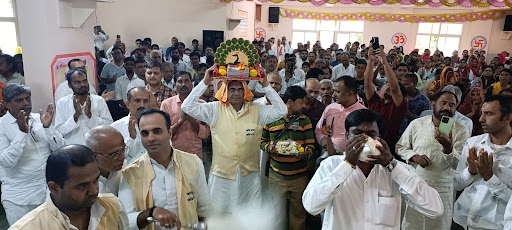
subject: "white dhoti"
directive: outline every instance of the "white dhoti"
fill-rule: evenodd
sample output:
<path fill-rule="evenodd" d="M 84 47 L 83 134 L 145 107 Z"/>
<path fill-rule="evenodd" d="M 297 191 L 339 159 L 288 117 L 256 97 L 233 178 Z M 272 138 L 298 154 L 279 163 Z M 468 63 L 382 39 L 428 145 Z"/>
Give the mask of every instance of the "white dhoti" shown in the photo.
<path fill-rule="evenodd" d="M 210 174 L 209 178 L 209 182 L 211 205 L 210 207 L 213 209 L 213 214 L 230 214 L 242 207 L 250 206 L 258 208 L 261 207 L 262 200 L 261 199 L 261 187 L 260 172 L 256 172 L 250 173 L 243 177 L 239 168 L 235 180 L 231 180 Z"/>

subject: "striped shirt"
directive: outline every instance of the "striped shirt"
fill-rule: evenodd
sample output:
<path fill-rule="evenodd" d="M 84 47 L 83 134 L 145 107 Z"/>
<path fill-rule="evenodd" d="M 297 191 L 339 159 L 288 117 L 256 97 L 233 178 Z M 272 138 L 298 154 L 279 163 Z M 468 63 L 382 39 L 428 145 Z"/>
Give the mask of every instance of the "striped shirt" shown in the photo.
<path fill-rule="evenodd" d="M 302 176 L 307 175 L 308 163 L 308 159 L 300 159 L 294 156 L 282 155 L 270 155 L 270 172 L 277 177 L 285 179 L 290 179 Z M 307 116 L 300 114 L 298 118 L 291 124 L 279 140 L 283 141 L 289 139 L 294 141 L 305 149 L 305 152 L 300 154 L 309 154 L 310 152 L 314 152 L 315 146 L 314 147 L 315 141 L 314 130 L 310 120 Z M 290 119 L 282 118 L 274 122 L 265 125 L 262 134 L 261 149 L 267 152 L 277 137 L 285 127 L 289 120 Z"/>

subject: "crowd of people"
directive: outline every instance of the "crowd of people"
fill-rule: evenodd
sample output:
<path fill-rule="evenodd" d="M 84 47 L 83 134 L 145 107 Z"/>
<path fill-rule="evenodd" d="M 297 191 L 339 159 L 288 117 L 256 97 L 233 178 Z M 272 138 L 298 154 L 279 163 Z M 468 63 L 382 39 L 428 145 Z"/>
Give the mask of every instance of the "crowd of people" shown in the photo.
<path fill-rule="evenodd" d="M 69 60 L 65 81 L 55 90 L 55 100 L 43 110 L 32 112 L 31 87 L 24 84 L 22 56 L 0 55 L 0 88 L 2 99 L 0 125 L 0 161 L 1 199 L 9 229 L 203 229 L 211 216 L 231 216 L 247 207 L 257 209 L 266 203 L 272 203 L 273 230 L 336 229 L 512 229 L 512 115 L 511 60 L 505 51 L 493 57 L 488 64 L 484 50 L 464 50 L 461 57 L 456 50 L 448 57 L 440 51 L 418 50 L 405 54 L 402 47 L 387 48 L 382 45 L 351 43 L 342 48 L 335 43 L 325 50 L 319 42 L 293 45 L 286 37 L 254 40 L 264 74 L 261 80 L 222 80 L 213 78 L 215 46 L 199 47 L 199 40 L 193 39 L 190 49 L 174 36 L 168 49 L 152 43 L 150 38 L 136 40 L 136 49 L 129 53 L 119 35 L 112 47 L 106 49 L 104 43 L 110 37 L 98 25 L 94 29 L 97 70 L 89 73 L 82 59 Z M 90 73 L 98 79 L 98 92 L 87 80 Z M 297 150 L 280 148 L 285 142 L 296 144 Z M 439 127 L 448 120 L 454 121 L 447 132 Z"/>

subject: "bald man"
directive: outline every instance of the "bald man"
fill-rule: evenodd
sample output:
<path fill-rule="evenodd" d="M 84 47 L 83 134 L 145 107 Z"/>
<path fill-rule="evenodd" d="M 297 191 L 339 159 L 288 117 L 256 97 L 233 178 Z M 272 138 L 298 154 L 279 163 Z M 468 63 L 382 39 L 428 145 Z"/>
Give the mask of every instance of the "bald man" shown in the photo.
<path fill-rule="evenodd" d="M 279 74 L 278 72 L 274 71 L 267 74 L 267 79 L 271 87 L 278 93 L 279 93 L 282 88 L 282 79 Z M 256 103 L 260 103 L 258 104 L 266 105 L 270 104 L 270 102 L 267 97 L 262 97 L 255 100 L 253 101 Z"/>
<path fill-rule="evenodd" d="M 317 100 L 319 96 L 320 92 L 320 85 L 319 81 L 315 78 L 310 78 L 305 81 L 305 88 L 307 94 L 304 100 L 306 106 L 303 112 L 303 114 L 309 117 L 313 126 L 316 127 L 317 124 L 326 106 L 321 102 Z"/>
<path fill-rule="evenodd" d="M 95 154 L 98 162 L 98 166 L 100 171 L 100 175 L 98 179 L 99 189 L 99 193 L 111 193 L 117 196 L 119 188 L 120 179 L 121 173 L 117 172 L 123 168 L 125 157 L 125 151 L 126 147 L 123 136 L 118 130 L 111 126 L 98 126 L 88 131 L 88 132 L 85 136 L 86 146 L 92 150 Z"/>

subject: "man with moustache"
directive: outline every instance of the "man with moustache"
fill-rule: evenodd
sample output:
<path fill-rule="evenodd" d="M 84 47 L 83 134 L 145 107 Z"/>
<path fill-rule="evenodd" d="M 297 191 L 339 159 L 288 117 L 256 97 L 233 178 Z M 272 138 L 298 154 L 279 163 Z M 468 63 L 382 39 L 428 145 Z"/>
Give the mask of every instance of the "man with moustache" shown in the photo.
<path fill-rule="evenodd" d="M 248 204 L 256 204 L 261 203 L 261 188 L 259 160 L 259 147 L 262 129 L 262 125 L 270 123 L 283 117 L 287 112 L 286 106 L 275 90 L 270 87 L 266 78 L 260 82 L 266 95 L 270 99 L 271 105 L 261 105 L 251 101 L 253 96 L 245 81 L 225 81 L 216 95 L 218 102 L 204 103 L 198 103 L 199 97 L 213 80 L 213 68 L 209 68 L 202 82 L 194 88 L 182 105 L 183 112 L 210 125 L 212 136 L 213 158 L 212 167 L 209 178 L 210 192 L 212 199 L 212 208 L 222 213 L 230 213 L 235 212 L 237 207 Z"/>
<path fill-rule="evenodd" d="M 188 67 L 188 66 L 184 61 L 180 60 L 180 52 L 178 47 L 172 47 L 171 50 L 171 57 L 170 62 L 176 66 L 176 71 L 186 71 Z"/>
<path fill-rule="evenodd" d="M 137 78 L 128 84 L 126 90 L 128 91 L 133 88 L 138 87 L 145 87 L 146 85 L 146 79 L 145 75 L 147 63 L 145 60 L 138 60 L 140 59 L 136 60 L 135 61 L 134 77 L 137 76 Z M 123 97 L 123 102 L 126 101 L 124 98 L 126 95 L 122 95 Z"/>
<path fill-rule="evenodd" d="M 320 92 L 320 84 L 318 80 L 314 78 L 310 78 L 305 81 L 305 90 L 307 94 L 304 99 L 305 107 L 303 111 L 302 110 L 303 114 L 307 116 L 310 120 L 313 126 L 316 127 L 319 121 L 326 106 L 321 102 L 318 99 Z"/>
<path fill-rule="evenodd" d="M 126 112 L 123 116 L 126 116 L 128 110 L 124 102 L 127 98 L 128 85 L 133 82 L 137 81 L 138 77 L 135 73 L 134 71 L 135 65 L 135 61 L 133 58 L 129 57 L 124 59 L 124 67 L 126 71 L 126 74 L 120 77 L 116 80 L 115 90 L 116 94 L 115 100 L 117 100 L 119 104 L 123 107 Z"/>
<path fill-rule="evenodd" d="M 93 151 L 96 155 L 100 172 L 100 176 L 98 179 L 99 189 L 99 193 L 111 193 L 117 196 L 119 188 L 120 179 L 121 173 L 117 173 L 123 168 L 126 148 L 123 137 L 120 132 L 113 127 L 109 126 L 99 126 L 90 130 L 85 136 L 86 146 Z"/>
<path fill-rule="evenodd" d="M 57 102 L 55 118 L 55 122 L 56 130 L 60 132 L 66 141 L 67 144 L 85 144 L 84 136 L 90 129 L 100 125 L 108 125 L 112 123 L 112 118 L 105 101 L 102 97 L 89 94 L 89 87 L 86 73 L 81 69 L 75 69 L 67 72 L 66 77 L 69 86 L 73 91 L 73 95 L 69 95 L 62 98 Z"/>
<path fill-rule="evenodd" d="M 210 102 L 213 101 L 214 92 L 213 83 L 210 83 L 205 91 L 200 97 L 200 99 L 206 102 Z M 199 83 L 198 81 L 196 85 Z"/>
<path fill-rule="evenodd" d="M 189 72 L 181 71 L 174 75 L 174 80 L 176 83 L 176 88 L 178 95 L 172 97 L 163 101 L 161 105 L 160 109 L 166 112 L 171 118 L 171 125 L 172 135 L 171 139 L 173 143 L 173 147 L 185 152 L 195 154 L 201 159 L 203 159 L 202 148 L 202 140 L 208 137 L 210 133 L 209 126 L 201 122 L 182 112 L 181 107 L 182 103 L 189 95 L 192 89 L 192 78 Z M 203 99 L 198 102 L 204 103 Z"/>
<path fill-rule="evenodd" d="M 266 74 L 270 74 L 272 72 L 276 71 L 279 62 L 277 57 L 274 55 L 269 55 L 265 60 L 264 65 L 264 69 Z M 249 87 L 253 93 L 255 97 L 260 98 L 265 96 L 265 94 L 263 91 L 263 89 L 257 80 L 250 80 L 248 84 Z"/>
<path fill-rule="evenodd" d="M 44 198 L 46 194 L 46 186 L 44 180 L 43 174 L 45 166 L 41 162 L 45 162 L 51 152 L 66 144 L 61 134 L 55 130 L 51 124 L 54 114 L 54 107 L 52 103 L 48 105 L 46 112 L 32 113 L 31 90 L 28 86 L 19 84 L 12 83 L 5 86 L 2 92 L 3 103 L 7 108 L 7 112 L 0 120 L 0 165 L 3 171 L 1 201 L 6 211 L 6 216 L 8 221 L 11 225 L 26 214 L 44 202 Z"/>
<path fill-rule="evenodd" d="M 137 123 L 137 118 L 141 112 L 145 109 L 150 108 L 150 94 L 145 87 L 137 87 L 129 90 L 127 94 L 127 99 L 125 102 L 128 109 L 130 113 L 126 116 L 119 120 L 111 124 L 111 126 L 118 130 L 122 134 L 125 144 L 128 148 L 125 152 L 125 156 L 127 163 L 130 163 L 142 156 L 146 151 L 144 147 L 141 142 L 141 139 Z"/>
<path fill-rule="evenodd" d="M 307 94 L 305 90 L 298 86 L 289 86 L 283 97 L 289 112 L 282 118 L 264 126 L 262 135 L 260 148 L 270 155 L 269 191 L 272 203 L 276 205 L 278 210 L 278 218 L 277 225 L 278 229 L 284 229 L 286 221 L 286 201 L 288 198 L 290 203 L 289 216 L 289 228 L 296 230 L 306 230 L 306 212 L 302 204 L 302 194 L 308 183 L 308 160 L 315 150 L 315 144 L 314 129 L 309 118 L 302 113 L 305 107 L 304 101 Z M 279 152 L 276 149 L 276 143 L 288 140 L 295 141 L 296 145 L 302 147 L 303 151 L 296 154 Z M 311 99 L 316 101 L 316 97 Z"/>
<path fill-rule="evenodd" d="M 92 230 L 110 229 L 129 230 L 129 223 L 127 215 L 123 205 L 118 198 L 111 194 L 98 194 L 98 180 L 100 173 L 97 161 L 93 152 L 83 145 L 67 145 L 51 153 L 46 163 L 46 178 L 49 195 L 44 203 L 26 215 L 9 228 L 15 230 L 52 229 L 88 229 Z"/>
<path fill-rule="evenodd" d="M 335 102 L 333 98 L 333 93 L 334 83 L 329 79 L 324 79 L 320 81 L 320 99 L 319 99 L 323 104 L 327 106 Z"/>
<path fill-rule="evenodd" d="M 469 132 L 462 123 L 455 121 L 449 135 L 442 134 L 439 130 L 439 126 L 443 116 L 453 117 L 457 106 L 461 99 L 461 92 L 459 88 L 451 85 L 448 85 L 439 92 L 435 94 L 432 103 L 433 111 L 433 115 L 415 119 L 408 125 L 396 146 L 397 152 L 403 159 L 414 167 L 414 171 L 431 187 L 437 190 L 443 202 L 445 213 L 441 218 L 433 219 L 427 218 L 424 214 L 412 209 L 406 209 L 404 218 L 402 224 L 402 229 L 422 229 L 426 230 L 435 229 L 449 229 L 452 223 L 453 203 L 453 181 L 455 170 L 459 162 L 459 158 L 464 144 L 469 136 Z"/>
<path fill-rule="evenodd" d="M 66 81 L 61 82 L 55 90 L 54 97 L 55 102 L 56 102 L 63 97 L 69 95 L 73 94 L 73 93 L 72 89 L 68 86 L 68 82 Z M 71 59 L 73 60 L 68 61 L 68 66 L 69 70 L 75 69 L 78 68 L 82 68 L 87 74 L 85 64 L 83 60 L 77 59 Z M 95 89 L 89 82 L 89 93 L 92 94 L 97 94 Z M 106 96 L 107 93 L 103 93 L 105 94 L 101 94 Z M 110 98 L 105 98 L 108 99 Z"/>
<path fill-rule="evenodd" d="M 454 204 L 453 220 L 464 229 L 504 229 L 506 211 L 506 207 L 512 193 L 512 181 L 510 178 L 512 174 L 512 96 L 506 95 L 493 95 L 485 99 L 481 109 L 482 114 L 479 120 L 481 122 L 484 134 L 469 138 L 464 146 L 456 171 L 454 179 L 454 186 L 457 191 L 462 191 L 462 193 Z"/>
<path fill-rule="evenodd" d="M 279 74 L 279 73 L 274 71 L 274 72 L 267 73 L 267 75 L 266 77 L 271 87 L 278 93 L 281 91 L 282 87 L 282 79 Z M 267 97 L 266 96 L 264 97 L 259 98 L 253 101 L 256 103 L 258 103 L 262 105 L 270 105 L 271 103 Z"/>
<path fill-rule="evenodd" d="M 156 62 L 150 62 L 147 67 L 145 75 L 147 84 L 146 89 L 155 97 L 151 98 L 153 106 L 157 106 L 159 108 L 161 104 L 164 100 L 173 96 L 173 91 L 168 87 L 164 85 L 162 81 L 163 75 L 163 67 L 160 63 Z"/>

